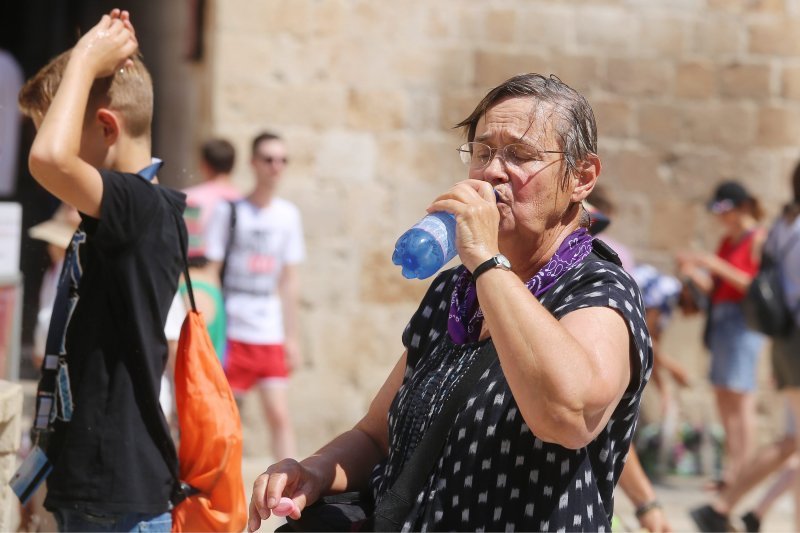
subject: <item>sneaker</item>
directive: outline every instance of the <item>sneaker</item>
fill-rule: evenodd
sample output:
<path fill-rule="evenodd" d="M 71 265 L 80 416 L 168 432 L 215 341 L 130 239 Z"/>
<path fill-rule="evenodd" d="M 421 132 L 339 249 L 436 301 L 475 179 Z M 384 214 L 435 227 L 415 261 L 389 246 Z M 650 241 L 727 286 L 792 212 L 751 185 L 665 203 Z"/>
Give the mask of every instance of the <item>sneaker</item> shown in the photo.
<path fill-rule="evenodd" d="M 690 515 L 700 531 L 706 533 L 725 532 L 734 531 L 729 523 L 728 517 L 715 511 L 710 505 L 706 505 L 691 510 Z"/>
<path fill-rule="evenodd" d="M 751 511 L 741 517 L 742 522 L 745 526 L 745 530 L 749 533 L 756 533 L 760 531 L 760 519 Z"/>

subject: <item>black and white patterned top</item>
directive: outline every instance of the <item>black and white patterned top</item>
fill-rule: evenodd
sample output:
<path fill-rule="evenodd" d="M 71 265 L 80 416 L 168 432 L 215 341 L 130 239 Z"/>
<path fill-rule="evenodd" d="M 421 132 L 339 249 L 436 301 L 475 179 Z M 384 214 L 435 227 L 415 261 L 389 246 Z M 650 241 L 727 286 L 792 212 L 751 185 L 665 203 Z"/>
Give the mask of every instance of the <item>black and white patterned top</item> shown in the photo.
<path fill-rule="evenodd" d="M 609 531 L 613 508 L 613 489 L 621 473 L 635 427 L 641 395 L 652 369 L 652 346 L 643 315 L 643 305 L 637 285 L 622 268 L 592 255 L 564 276 L 539 300 L 557 319 L 579 308 L 598 306 L 616 309 L 625 319 L 630 332 L 631 383 L 606 426 L 590 445 L 575 451 L 540 440 L 523 421 L 498 361 L 492 363 L 455 419 L 438 462 L 404 524 L 403 531 Z M 438 275 L 402 335 L 408 354 L 404 381 L 389 411 L 389 456 L 374 469 L 370 482 L 376 501 L 388 490 L 457 381 L 471 363 L 479 348 L 492 339 L 461 345 L 454 344 L 447 333 L 447 318 L 452 287 L 463 265 Z"/>

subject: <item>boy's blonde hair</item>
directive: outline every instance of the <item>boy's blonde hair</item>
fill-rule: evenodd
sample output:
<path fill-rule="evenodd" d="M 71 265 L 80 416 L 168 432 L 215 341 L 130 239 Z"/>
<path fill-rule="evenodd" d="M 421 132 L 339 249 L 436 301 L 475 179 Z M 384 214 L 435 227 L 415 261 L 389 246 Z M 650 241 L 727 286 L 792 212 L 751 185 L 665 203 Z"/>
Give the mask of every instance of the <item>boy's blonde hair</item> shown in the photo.
<path fill-rule="evenodd" d="M 123 119 L 123 127 L 130 137 L 150 137 L 153 108 L 153 88 L 151 76 L 138 54 L 132 58 L 133 64 L 116 72 L 111 76 L 96 79 L 91 88 L 87 105 L 86 119 L 90 118 L 98 108 L 105 107 L 120 114 Z M 71 51 L 67 50 L 53 59 L 25 83 L 19 94 L 18 103 L 23 114 L 32 118 L 42 119 L 49 108 L 61 82 Z"/>

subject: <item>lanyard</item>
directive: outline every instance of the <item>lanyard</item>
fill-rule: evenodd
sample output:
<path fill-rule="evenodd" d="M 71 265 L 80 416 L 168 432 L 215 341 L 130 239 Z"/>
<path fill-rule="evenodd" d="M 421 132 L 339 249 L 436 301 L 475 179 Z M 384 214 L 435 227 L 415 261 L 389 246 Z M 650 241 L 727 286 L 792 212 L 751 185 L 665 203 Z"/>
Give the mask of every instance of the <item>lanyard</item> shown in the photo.
<path fill-rule="evenodd" d="M 69 379 L 66 346 L 66 334 L 70 320 L 79 300 L 78 290 L 82 275 L 82 268 L 79 255 L 80 245 L 86 241 L 86 234 L 80 227 L 75 233 L 68 248 L 59 279 L 45 347 L 45 355 L 41 369 L 41 375 L 37 390 L 36 405 L 33 429 L 37 440 L 42 433 L 52 431 L 52 426 L 56 418 L 68 423 L 71 419 L 73 412 L 72 394 Z M 136 173 L 150 183 L 163 165 L 163 161 L 153 157 L 153 163 Z"/>

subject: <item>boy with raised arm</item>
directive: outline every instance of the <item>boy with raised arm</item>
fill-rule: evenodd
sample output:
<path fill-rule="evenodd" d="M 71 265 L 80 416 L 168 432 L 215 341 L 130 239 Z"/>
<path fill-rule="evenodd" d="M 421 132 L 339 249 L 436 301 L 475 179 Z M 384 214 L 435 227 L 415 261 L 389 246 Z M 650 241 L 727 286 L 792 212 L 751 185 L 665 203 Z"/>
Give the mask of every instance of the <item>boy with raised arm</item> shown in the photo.
<path fill-rule="evenodd" d="M 80 39 L 76 46 L 54 59 L 25 84 L 18 99 L 23 112 L 34 120 L 38 130 L 29 157 L 30 174 L 48 191 L 79 210 L 82 221 L 68 249 L 51 320 L 37 398 L 34 430 L 54 469 L 49 476 L 46 508 L 54 513 L 61 531 L 123 531 L 136 530 L 167 531 L 171 529 L 170 501 L 175 488 L 176 452 L 157 398 L 168 351 L 163 328 L 182 268 L 181 244 L 186 238 L 182 217 L 185 196 L 153 183 L 159 165 L 151 160 L 152 81 L 137 53 L 138 45 L 128 12 L 115 9 Z"/>

